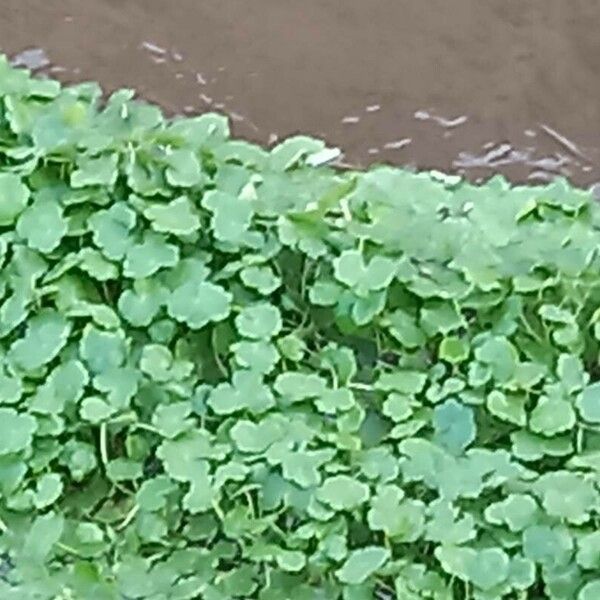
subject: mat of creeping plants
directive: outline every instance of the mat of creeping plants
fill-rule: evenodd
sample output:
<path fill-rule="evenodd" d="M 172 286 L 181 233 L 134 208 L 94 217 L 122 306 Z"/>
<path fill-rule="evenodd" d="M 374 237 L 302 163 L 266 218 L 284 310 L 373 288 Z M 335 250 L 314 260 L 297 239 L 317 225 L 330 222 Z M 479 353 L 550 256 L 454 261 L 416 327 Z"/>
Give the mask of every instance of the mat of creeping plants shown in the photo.
<path fill-rule="evenodd" d="M 589 194 L 560 180 L 545 187 L 514 187 L 497 177 L 478 187 L 447 175 L 382 167 L 346 173 L 317 163 L 330 152 L 320 140 L 295 136 L 269 150 L 230 137 L 226 118 L 216 114 L 166 120 L 157 107 L 132 100 L 133 91 L 121 90 L 105 100 L 95 83 L 63 88 L 52 80 L 35 79 L 0 62 L 0 599 L 5 600 L 296 600 L 600 598 L 600 256 L 600 210 Z"/>

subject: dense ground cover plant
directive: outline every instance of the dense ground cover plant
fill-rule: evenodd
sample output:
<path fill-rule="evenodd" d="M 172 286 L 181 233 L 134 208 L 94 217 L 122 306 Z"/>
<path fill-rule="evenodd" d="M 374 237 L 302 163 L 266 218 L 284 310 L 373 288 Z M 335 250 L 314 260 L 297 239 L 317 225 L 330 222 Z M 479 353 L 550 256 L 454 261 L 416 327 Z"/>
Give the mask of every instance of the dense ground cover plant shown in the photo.
<path fill-rule="evenodd" d="M 479 187 L 453 177 L 382 167 L 359 174 L 312 167 L 325 145 L 305 137 L 291 138 L 269 151 L 229 137 L 227 121 L 218 115 L 166 120 L 156 107 L 132 101 L 132 92 L 118 91 L 104 103 L 94 83 L 62 89 L 56 82 L 35 79 L 0 62 L 0 546 L 0 599 L 302 600 L 564 598 L 600 598 L 600 384 L 598 380 L 600 213 L 588 194 L 561 181 L 544 187 L 512 187 L 498 177 Z"/>

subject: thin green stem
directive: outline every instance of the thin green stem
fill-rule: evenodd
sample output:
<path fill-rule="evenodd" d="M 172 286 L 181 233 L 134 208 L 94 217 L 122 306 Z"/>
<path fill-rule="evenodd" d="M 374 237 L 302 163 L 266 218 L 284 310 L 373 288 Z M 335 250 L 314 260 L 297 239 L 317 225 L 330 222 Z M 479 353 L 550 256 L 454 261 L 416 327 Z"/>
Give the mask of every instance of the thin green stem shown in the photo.
<path fill-rule="evenodd" d="M 106 470 L 109 460 L 108 454 L 107 433 L 107 427 L 106 423 L 102 423 L 100 426 L 99 442 L 100 448 L 100 455 L 102 463 Z"/>
<path fill-rule="evenodd" d="M 213 328 L 211 335 L 211 347 L 213 352 L 215 363 L 222 375 L 226 378 L 228 378 L 228 373 L 227 369 L 221 360 L 217 347 L 216 328 Z"/>
<path fill-rule="evenodd" d="M 131 522 L 135 517 L 139 511 L 139 506 L 136 504 L 129 512 L 125 517 L 123 521 L 115 528 L 118 531 L 125 529 Z"/>

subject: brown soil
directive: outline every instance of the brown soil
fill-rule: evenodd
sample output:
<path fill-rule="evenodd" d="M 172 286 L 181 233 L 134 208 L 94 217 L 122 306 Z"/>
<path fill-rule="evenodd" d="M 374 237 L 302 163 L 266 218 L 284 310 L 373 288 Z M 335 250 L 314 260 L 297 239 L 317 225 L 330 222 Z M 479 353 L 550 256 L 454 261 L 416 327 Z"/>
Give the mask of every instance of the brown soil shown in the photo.
<path fill-rule="evenodd" d="M 588 0 L 362 0 L 3 0 L 0 21 L 0 49 L 21 62 L 66 81 L 97 80 L 108 90 L 123 86 L 136 88 L 143 97 L 161 104 L 169 113 L 220 110 L 232 115 L 236 133 L 265 143 L 299 131 L 323 137 L 344 150 L 346 162 L 359 165 L 382 162 L 466 172 L 474 179 L 500 171 L 515 180 L 542 180 L 563 173 L 582 185 L 600 181 L 600 3 Z"/>

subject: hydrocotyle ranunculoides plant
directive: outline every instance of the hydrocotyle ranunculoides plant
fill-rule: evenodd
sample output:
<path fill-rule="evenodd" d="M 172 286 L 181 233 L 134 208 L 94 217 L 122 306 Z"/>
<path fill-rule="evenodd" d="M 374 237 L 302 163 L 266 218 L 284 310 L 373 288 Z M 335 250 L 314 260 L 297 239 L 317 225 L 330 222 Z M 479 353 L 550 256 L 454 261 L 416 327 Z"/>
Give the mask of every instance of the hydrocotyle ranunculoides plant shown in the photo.
<path fill-rule="evenodd" d="M 268 150 L 230 137 L 226 118 L 217 114 L 166 120 L 157 107 L 132 100 L 133 92 L 120 90 L 104 101 L 95 83 L 62 88 L 54 81 L 35 78 L 0 61 L 0 597 L 4 600 L 319 600 L 600 598 L 600 382 L 598 358 L 600 331 L 600 211 L 588 193 L 560 180 L 544 187 L 512 186 L 498 176 L 477 187 L 456 177 L 384 167 L 353 173 L 313 165 L 326 146 L 318 140 L 295 136 Z"/>

